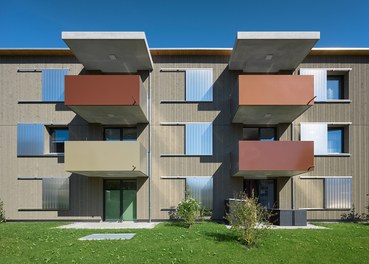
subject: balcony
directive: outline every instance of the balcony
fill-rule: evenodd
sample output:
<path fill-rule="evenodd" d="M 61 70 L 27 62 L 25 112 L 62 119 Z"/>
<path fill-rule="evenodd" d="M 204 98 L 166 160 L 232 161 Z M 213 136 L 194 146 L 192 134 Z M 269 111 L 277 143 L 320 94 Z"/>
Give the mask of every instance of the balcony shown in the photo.
<path fill-rule="evenodd" d="M 111 125 L 117 124 L 122 125 L 132 125 L 140 123 L 147 123 L 146 111 L 147 105 L 147 100 L 146 93 L 139 75 L 80 75 L 74 76 L 70 75 L 65 77 L 65 104 L 77 114 L 90 123 L 97 123 Z"/>
<path fill-rule="evenodd" d="M 281 177 L 288 177 L 304 173 L 313 170 L 314 166 L 314 143 L 311 141 L 239 141 L 239 146 L 238 169 L 235 176 L 240 176 L 256 178 Z"/>
<path fill-rule="evenodd" d="M 65 170 L 69 172 L 83 175 L 91 177 L 147 177 L 147 152 L 140 142 L 134 141 L 67 141 L 65 144 Z"/>
<path fill-rule="evenodd" d="M 234 98 L 235 112 L 233 123 L 254 124 L 252 125 L 263 124 L 268 124 L 291 123 L 314 104 L 314 80 L 312 76 L 286 75 L 240 75 L 239 77 L 237 90 Z"/>

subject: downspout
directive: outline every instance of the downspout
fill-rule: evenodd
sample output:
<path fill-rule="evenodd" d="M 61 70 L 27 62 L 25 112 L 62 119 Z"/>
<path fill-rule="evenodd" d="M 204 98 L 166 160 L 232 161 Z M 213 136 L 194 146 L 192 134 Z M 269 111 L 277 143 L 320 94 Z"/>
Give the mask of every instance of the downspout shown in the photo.
<path fill-rule="evenodd" d="M 295 195 L 294 191 L 295 193 L 294 186 L 294 176 L 292 176 L 291 179 L 291 208 L 292 210 L 295 209 L 295 201 L 294 199 Z M 291 141 L 294 141 L 294 122 L 292 122 L 291 125 Z"/>
<path fill-rule="evenodd" d="M 152 136 L 151 129 L 151 118 L 152 120 L 151 111 L 151 71 L 148 71 L 149 76 L 148 77 L 149 81 L 147 97 L 147 104 L 149 120 L 148 133 L 148 168 L 147 168 L 149 176 L 149 204 L 148 208 L 149 212 L 149 221 L 151 224 L 152 219 L 151 214 L 152 207 L 151 209 L 151 202 L 152 174 L 151 163 L 152 159 L 151 146 L 151 134 Z"/>

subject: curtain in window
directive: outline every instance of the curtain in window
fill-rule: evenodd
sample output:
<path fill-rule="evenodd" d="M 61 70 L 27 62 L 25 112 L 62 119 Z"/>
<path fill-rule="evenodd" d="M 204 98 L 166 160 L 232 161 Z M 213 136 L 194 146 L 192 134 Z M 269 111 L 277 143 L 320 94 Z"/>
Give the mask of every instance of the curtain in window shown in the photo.
<path fill-rule="evenodd" d="M 212 129 L 212 123 L 190 123 L 186 125 L 186 134 L 185 138 L 186 143 L 185 145 L 186 149 L 185 154 L 188 155 L 212 155 L 213 148 Z"/>
<path fill-rule="evenodd" d="M 213 91 L 212 87 L 213 83 L 213 69 L 187 69 L 185 73 L 186 77 L 186 101 L 213 101 Z"/>
<path fill-rule="evenodd" d="M 194 198 L 199 202 L 200 202 L 202 207 L 206 208 L 211 210 L 213 206 L 213 178 L 211 177 L 190 177 L 186 178 L 186 189 L 189 193 L 189 196 Z"/>
<path fill-rule="evenodd" d="M 17 124 L 17 155 L 20 156 L 26 155 L 27 156 L 36 156 L 44 154 L 44 131 L 45 129 L 43 124 Z"/>
<path fill-rule="evenodd" d="M 301 137 L 301 141 L 314 141 L 314 154 L 317 155 L 326 155 L 327 153 L 328 140 L 327 131 L 327 123 L 320 123 L 316 122 L 318 123 L 301 123 L 301 132 L 300 130 Z"/>
<path fill-rule="evenodd" d="M 342 178 L 336 177 L 338 178 L 326 178 L 325 181 L 325 208 L 330 209 L 342 209 L 351 208 L 352 200 L 352 178 Z"/>
<path fill-rule="evenodd" d="M 68 69 L 42 69 L 42 101 L 58 101 L 63 102 L 64 100 L 64 76 L 68 74 Z"/>
<path fill-rule="evenodd" d="M 309 69 L 303 68 L 301 69 L 300 70 L 300 75 L 313 75 L 314 77 L 314 95 L 316 96 L 315 101 L 326 101 L 327 99 L 327 70 L 325 69 Z"/>

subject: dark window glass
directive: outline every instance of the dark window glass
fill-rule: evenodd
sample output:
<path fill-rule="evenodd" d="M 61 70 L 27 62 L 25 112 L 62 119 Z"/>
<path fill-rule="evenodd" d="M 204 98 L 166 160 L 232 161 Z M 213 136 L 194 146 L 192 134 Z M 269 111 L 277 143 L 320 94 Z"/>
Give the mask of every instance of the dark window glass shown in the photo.
<path fill-rule="evenodd" d="M 275 139 L 275 128 L 260 128 L 260 130 L 258 131 L 260 131 L 259 135 L 260 135 L 259 139 L 262 141 L 274 141 Z"/>
<path fill-rule="evenodd" d="M 274 128 L 243 128 L 243 139 L 246 140 L 255 140 L 268 141 L 272 141 L 276 140 L 276 129 Z"/>
<path fill-rule="evenodd" d="M 125 140 L 129 141 L 133 141 L 137 140 L 137 129 L 135 128 L 123 128 L 123 135 L 122 139 Z"/>
<path fill-rule="evenodd" d="M 104 131 L 104 140 L 109 141 L 133 141 L 137 140 L 137 128 L 105 128 Z"/>
<path fill-rule="evenodd" d="M 50 131 L 50 153 L 64 153 L 64 142 L 69 140 L 69 132 L 67 128 L 51 128 Z"/>
<path fill-rule="evenodd" d="M 243 128 L 243 139 L 246 140 L 259 140 L 259 129 L 257 128 Z"/>
<path fill-rule="evenodd" d="M 108 141 L 120 141 L 121 139 L 121 129 L 119 128 L 106 128 L 104 132 L 105 132 L 105 140 Z"/>
<path fill-rule="evenodd" d="M 343 153 L 343 128 L 339 128 L 331 127 L 332 128 L 328 128 L 328 153 Z"/>
<path fill-rule="evenodd" d="M 336 100 L 343 99 L 343 76 L 327 76 L 327 99 L 330 100 Z"/>

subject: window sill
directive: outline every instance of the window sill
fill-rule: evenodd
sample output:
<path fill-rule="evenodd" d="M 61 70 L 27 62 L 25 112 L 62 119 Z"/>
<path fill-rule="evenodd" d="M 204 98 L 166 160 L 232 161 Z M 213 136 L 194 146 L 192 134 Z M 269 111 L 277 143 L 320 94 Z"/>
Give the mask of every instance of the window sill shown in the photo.
<path fill-rule="evenodd" d="M 17 210 L 20 211 L 26 211 L 24 212 L 29 211 L 29 212 L 38 211 L 46 211 L 44 212 L 51 211 L 66 211 L 70 209 L 45 209 L 39 208 L 41 209 L 35 208 L 21 208 Z"/>
<path fill-rule="evenodd" d="M 64 153 L 48 153 L 50 154 L 36 155 L 17 155 L 17 157 L 63 157 L 64 155 Z"/>
<path fill-rule="evenodd" d="M 175 103 L 182 104 L 186 104 L 197 103 L 195 104 L 202 103 L 213 103 L 213 101 L 193 101 L 177 100 L 161 100 L 160 103 L 163 104 L 177 104 Z"/>
<path fill-rule="evenodd" d="M 20 100 L 19 99 L 18 104 L 50 104 L 63 103 L 64 105 L 64 101 L 50 101 L 34 100 Z"/>
<path fill-rule="evenodd" d="M 179 154 L 160 154 L 160 157 L 211 157 L 214 155 L 195 155 Z"/>
<path fill-rule="evenodd" d="M 339 100 L 334 100 L 318 101 L 314 101 L 314 103 L 319 104 L 324 104 L 328 103 L 329 104 L 333 104 L 338 103 L 338 104 L 342 103 L 344 104 L 351 103 L 351 100 L 349 99 L 341 99 Z"/>
<path fill-rule="evenodd" d="M 344 211 L 351 210 L 351 208 L 298 208 L 302 210 L 313 211 Z"/>
<path fill-rule="evenodd" d="M 349 153 L 328 153 L 330 154 L 325 154 L 313 155 L 316 157 L 349 157 L 352 155 Z"/>

